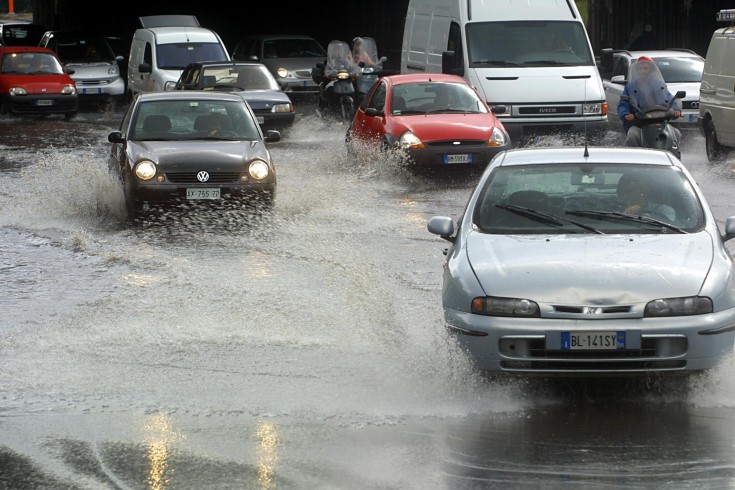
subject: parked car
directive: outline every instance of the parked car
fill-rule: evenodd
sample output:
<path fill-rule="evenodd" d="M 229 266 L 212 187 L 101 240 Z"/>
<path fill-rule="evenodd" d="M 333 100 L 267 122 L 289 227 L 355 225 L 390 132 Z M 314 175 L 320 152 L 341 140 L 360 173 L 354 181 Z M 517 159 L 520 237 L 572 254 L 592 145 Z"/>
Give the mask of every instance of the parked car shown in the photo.
<path fill-rule="evenodd" d="M 698 117 L 698 127 L 705 140 L 705 147 L 708 160 L 713 163 L 721 161 L 728 157 L 735 147 L 735 99 L 733 95 L 735 87 L 735 31 L 732 26 L 735 15 L 735 9 L 726 9 L 718 11 L 717 18 L 718 22 L 727 22 L 727 27 L 718 28 L 712 34 L 706 55 L 706 62 L 703 74 L 701 88 L 702 97 Z"/>
<path fill-rule="evenodd" d="M 67 72 L 54 52 L 46 48 L 25 46 L 0 47 L 0 114 L 31 114 L 38 115 L 63 114 L 66 120 L 76 116 L 78 111 L 78 96 L 76 86 L 70 75 L 71 71 Z"/>
<path fill-rule="evenodd" d="M 601 55 L 603 82 L 606 98 L 610 113 L 609 120 L 611 127 L 622 132 L 622 123 L 617 115 L 617 107 L 622 93 L 627 82 L 629 68 L 639 57 L 644 56 L 653 59 L 665 80 L 669 90 L 673 94 L 681 90 L 686 91 L 686 96 L 682 101 L 682 116 L 670 122 L 681 129 L 687 129 L 696 130 L 699 111 L 699 91 L 704 65 L 704 60 L 701 56 L 690 50 L 680 49 L 637 51 L 615 50 L 605 49 Z"/>
<path fill-rule="evenodd" d="M 448 216 L 431 217 L 427 230 L 449 241 L 444 267 L 442 298 L 446 326 L 480 371 L 526 375 L 618 376 L 691 374 L 715 368 L 732 350 L 735 337 L 735 264 L 724 243 L 735 236 L 735 215 L 726 219 L 722 234 L 701 190 L 683 163 L 664 150 L 616 147 L 519 148 L 499 154 L 483 173 L 456 223 Z"/>
<path fill-rule="evenodd" d="M 46 31 L 40 40 L 39 45 L 55 51 L 65 67 L 75 70 L 72 76 L 75 82 L 82 102 L 123 102 L 125 95 L 125 81 L 121 75 L 118 63 L 123 60 L 123 56 L 116 56 L 105 37 L 99 36 L 89 32 L 69 31 Z"/>
<path fill-rule="evenodd" d="M 286 93 L 282 91 L 272 74 L 263 64 L 252 62 L 212 62 L 204 61 L 189 64 L 184 70 L 177 83 L 168 83 L 166 89 L 183 90 L 230 91 L 242 96 L 251 107 L 262 129 L 270 129 L 285 130 L 292 127 L 295 119 L 294 105 Z"/>
<path fill-rule="evenodd" d="M 357 111 L 345 137 L 348 148 L 354 150 L 355 145 L 370 143 L 383 148 L 400 150 L 409 164 L 420 167 L 469 166 L 483 169 L 496 154 L 511 147 L 510 137 L 501 122 L 474 88 L 459 75 L 433 74 L 404 74 L 383 76 L 367 93 Z"/>
<path fill-rule="evenodd" d="M 0 34 L 1 44 L 7 46 L 37 46 L 43 34 L 47 29 L 41 24 L 29 22 L 9 22 L 5 23 L 0 23 Z"/>
<path fill-rule="evenodd" d="M 265 143 L 280 141 L 280 133 L 274 130 L 262 132 L 252 111 L 242 97 L 232 93 L 193 91 L 141 92 L 129 106 L 124 116 L 119 130 L 110 133 L 108 139 L 112 144 L 109 163 L 111 169 L 119 173 L 124 189 L 128 214 L 133 219 L 151 210 L 151 204 L 208 203 L 229 201 L 238 206 L 267 210 L 274 202 L 277 182 L 275 165 Z"/>
<path fill-rule="evenodd" d="M 276 79 L 283 90 L 291 97 L 302 95 L 315 96 L 319 93 L 318 85 L 312 80 L 311 71 L 317 62 L 324 61 L 327 56 L 326 50 L 316 39 L 307 35 L 247 35 L 240 39 L 232 53 L 232 59 L 239 61 L 253 61 L 260 62 L 267 66 Z"/>

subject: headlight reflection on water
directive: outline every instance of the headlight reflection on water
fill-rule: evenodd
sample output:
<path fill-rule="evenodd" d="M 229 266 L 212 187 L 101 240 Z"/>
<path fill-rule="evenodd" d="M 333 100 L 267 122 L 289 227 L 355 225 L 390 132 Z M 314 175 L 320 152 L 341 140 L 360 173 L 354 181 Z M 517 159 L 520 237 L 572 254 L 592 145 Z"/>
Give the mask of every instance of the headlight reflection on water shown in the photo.
<path fill-rule="evenodd" d="M 257 427 L 256 432 L 256 437 L 258 442 L 257 453 L 257 460 L 258 478 L 259 484 L 262 489 L 270 489 L 275 488 L 275 482 L 274 480 L 275 468 L 278 461 L 277 447 L 279 442 L 276 426 L 268 422 L 260 422 Z"/>
<path fill-rule="evenodd" d="M 144 426 L 144 431 L 146 435 L 147 454 L 149 465 L 149 473 L 148 478 L 149 488 L 153 490 L 165 490 L 169 482 L 166 473 L 168 466 L 168 462 L 170 455 L 170 448 L 172 444 L 182 437 L 175 431 L 168 416 L 164 414 L 155 414 L 148 418 Z"/>

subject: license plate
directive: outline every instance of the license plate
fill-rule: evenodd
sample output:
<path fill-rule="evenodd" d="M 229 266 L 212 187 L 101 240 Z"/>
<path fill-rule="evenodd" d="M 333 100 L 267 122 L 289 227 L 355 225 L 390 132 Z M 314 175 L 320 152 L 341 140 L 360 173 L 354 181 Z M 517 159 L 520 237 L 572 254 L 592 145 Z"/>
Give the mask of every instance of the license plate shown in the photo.
<path fill-rule="evenodd" d="M 100 93 L 100 89 L 98 88 L 82 88 L 82 94 L 98 94 Z"/>
<path fill-rule="evenodd" d="M 187 199 L 195 200 L 202 199 L 209 199 L 211 200 L 220 199 L 220 188 L 187 188 L 186 193 Z"/>
<path fill-rule="evenodd" d="M 258 116 L 257 117 L 257 122 L 260 124 L 264 124 L 264 117 Z"/>
<path fill-rule="evenodd" d="M 41 99 L 42 100 L 37 100 L 36 103 L 37 106 L 52 106 L 54 101 L 53 100 Z"/>
<path fill-rule="evenodd" d="M 448 154 L 444 156 L 444 163 L 447 164 L 470 163 L 472 163 L 472 154 Z"/>
<path fill-rule="evenodd" d="M 616 350 L 625 349 L 625 332 L 603 331 L 604 332 L 595 331 L 593 332 L 562 332 L 561 340 L 562 350 Z"/>

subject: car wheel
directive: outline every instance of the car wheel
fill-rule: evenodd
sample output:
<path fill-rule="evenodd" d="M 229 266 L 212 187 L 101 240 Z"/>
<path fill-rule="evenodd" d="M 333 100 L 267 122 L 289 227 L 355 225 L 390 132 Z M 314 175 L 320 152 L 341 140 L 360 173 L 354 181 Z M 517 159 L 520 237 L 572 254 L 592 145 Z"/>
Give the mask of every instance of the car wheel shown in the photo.
<path fill-rule="evenodd" d="M 70 112 L 64 114 L 64 119 L 67 121 L 74 119 L 77 115 L 77 112 Z"/>
<path fill-rule="evenodd" d="M 131 179 L 130 173 L 125 173 L 122 177 L 123 183 L 125 202 L 127 214 L 130 220 L 135 220 L 140 217 L 142 209 L 142 203 L 135 197 L 130 179 Z"/>
<path fill-rule="evenodd" d="M 705 130 L 705 147 L 708 160 L 712 163 L 719 161 L 724 155 L 725 149 L 717 140 L 714 124 L 711 120 L 706 123 Z"/>

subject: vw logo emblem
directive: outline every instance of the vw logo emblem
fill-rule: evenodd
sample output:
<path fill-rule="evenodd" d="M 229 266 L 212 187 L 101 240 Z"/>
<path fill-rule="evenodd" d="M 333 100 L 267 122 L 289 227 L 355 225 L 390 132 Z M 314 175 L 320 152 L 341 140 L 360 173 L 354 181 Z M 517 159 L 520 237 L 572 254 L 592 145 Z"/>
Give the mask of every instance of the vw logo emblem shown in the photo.
<path fill-rule="evenodd" d="M 691 108 L 694 109 L 699 109 L 700 103 L 699 105 L 699 101 L 695 101 L 691 102 Z"/>
<path fill-rule="evenodd" d="M 206 182 L 209 180 L 210 176 L 208 172 L 206 171 L 199 171 L 197 174 L 197 180 L 201 182 Z"/>

